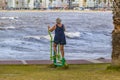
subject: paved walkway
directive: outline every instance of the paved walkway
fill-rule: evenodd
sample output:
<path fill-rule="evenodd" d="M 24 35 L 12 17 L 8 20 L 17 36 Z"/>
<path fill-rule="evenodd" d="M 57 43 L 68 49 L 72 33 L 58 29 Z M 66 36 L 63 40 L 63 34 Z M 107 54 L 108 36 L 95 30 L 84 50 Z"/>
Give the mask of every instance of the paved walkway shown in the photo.
<path fill-rule="evenodd" d="M 53 62 L 49 60 L 0 60 L 0 65 L 7 64 L 27 64 L 25 65 L 30 64 L 50 64 Z M 85 59 L 83 60 L 67 60 L 67 63 L 70 64 L 88 64 L 101 63 L 111 63 L 111 59 L 93 59 L 95 60 L 91 59 Z"/>

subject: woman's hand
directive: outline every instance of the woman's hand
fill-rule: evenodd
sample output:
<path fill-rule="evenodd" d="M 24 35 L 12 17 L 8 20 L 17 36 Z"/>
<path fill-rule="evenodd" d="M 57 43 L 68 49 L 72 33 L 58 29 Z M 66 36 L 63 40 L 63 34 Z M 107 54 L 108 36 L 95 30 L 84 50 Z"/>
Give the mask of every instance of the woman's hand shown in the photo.
<path fill-rule="evenodd" d="M 48 24 L 48 29 L 49 31 L 50 27 Z"/>
<path fill-rule="evenodd" d="M 51 32 L 55 30 L 56 28 L 56 26 L 50 27 L 48 24 L 48 30 Z"/>

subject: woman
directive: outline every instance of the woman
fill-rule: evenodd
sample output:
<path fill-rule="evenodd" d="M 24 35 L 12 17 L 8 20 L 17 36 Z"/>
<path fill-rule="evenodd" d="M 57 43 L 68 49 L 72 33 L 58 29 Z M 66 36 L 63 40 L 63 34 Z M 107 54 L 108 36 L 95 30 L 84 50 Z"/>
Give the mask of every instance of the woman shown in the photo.
<path fill-rule="evenodd" d="M 62 62 L 65 62 L 64 53 L 64 45 L 66 44 L 66 40 L 65 33 L 64 34 L 65 29 L 64 25 L 61 23 L 61 19 L 59 18 L 56 19 L 56 24 L 52 27 L 50 29 L 50 26 L 48 26 L 48 30 L 52 32 L 53 31 L 55 31 L 54 42 L 53 46 L 54 48 L 54 52 L 57 53 L 57 45 L 60 44 L 60 49 L 62 57 Z"/>

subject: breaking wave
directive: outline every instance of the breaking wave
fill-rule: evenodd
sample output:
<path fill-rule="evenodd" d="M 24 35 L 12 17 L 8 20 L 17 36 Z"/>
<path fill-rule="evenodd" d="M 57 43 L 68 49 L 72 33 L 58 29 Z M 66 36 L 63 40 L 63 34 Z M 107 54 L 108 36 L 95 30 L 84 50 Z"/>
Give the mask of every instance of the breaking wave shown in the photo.
<path fill-rule="evenodd" d="M 38 40 L 45 39 L 50 40 L 50 36 L 48 35 L 40 35 L 36 36 L 25 36 L 24 39 L 31 40 L 40 41 Z M 80 32 L 65 32 L 66 37 L 71 39 L 75 39 L 80 37 Z M 54 40 L 54 34 L 51 34 L 53 38 Z"/>
<path fill-rule="evenodd" d="M 14 26 L 10 26 L 8 27 L 0 27 L 0 30 L 12 30 L 16 28 Z"/>
<path fill-rule="evenodd" d="M 17 19 L 19 17 L 0 17 L 0 19 L 9 19 L 14 20 L 12 19 Z"/>
<path fill-rule="evenodd" d="M 69 38 L 75 39 L 76 38 L 80 38 L 80 32 L 65 32 L 66 37 Z"/>

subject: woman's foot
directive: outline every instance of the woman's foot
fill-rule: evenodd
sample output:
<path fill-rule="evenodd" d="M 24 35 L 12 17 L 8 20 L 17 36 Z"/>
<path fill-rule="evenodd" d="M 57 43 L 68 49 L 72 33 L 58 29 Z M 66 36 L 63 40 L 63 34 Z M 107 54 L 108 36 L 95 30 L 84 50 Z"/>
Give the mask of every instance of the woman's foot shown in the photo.
<path fill-rule="evenodd" d="M 62 65 L 65 65 L 66 61 L 65 58 L 62 58 Z"/>

